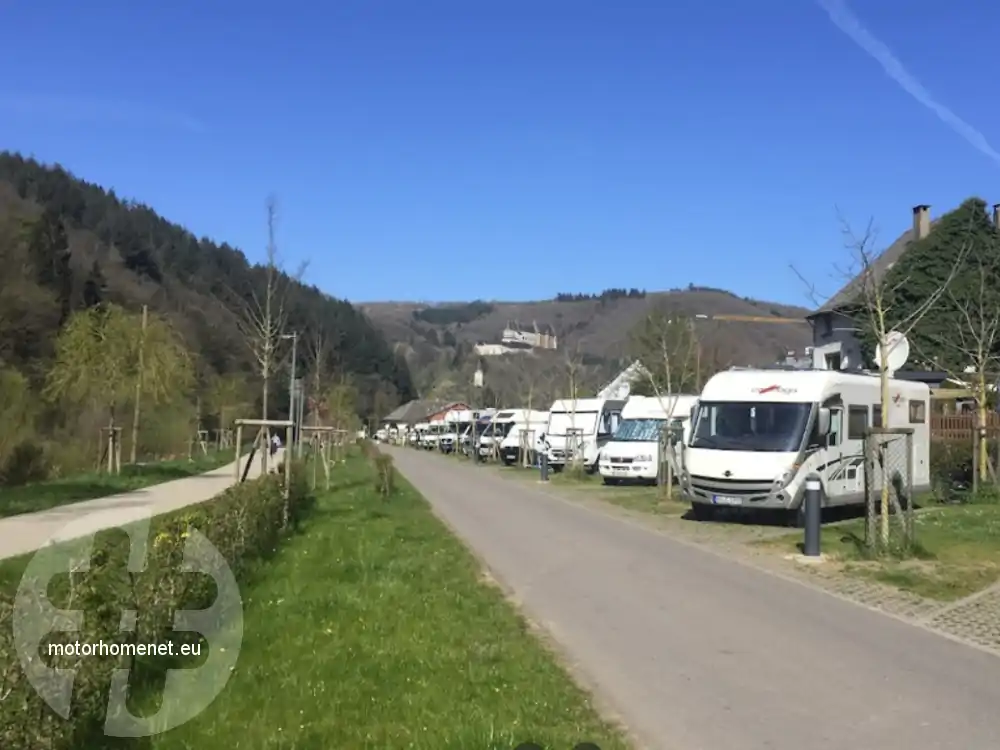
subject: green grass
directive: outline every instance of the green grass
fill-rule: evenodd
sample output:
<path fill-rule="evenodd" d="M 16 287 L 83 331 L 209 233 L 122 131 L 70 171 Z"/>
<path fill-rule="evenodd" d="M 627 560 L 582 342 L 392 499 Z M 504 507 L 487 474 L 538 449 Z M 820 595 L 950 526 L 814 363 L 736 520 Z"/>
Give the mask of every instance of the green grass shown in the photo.
<path fill-rule="evenodd" d="M 549 474 L 549 483 L 553 489 L 576 493 L 583 497 L 593 498 L 630 510 L 662 516 L 677 517 L 684 515 L 690 508 L 689 504 L 681 501 L 679 488 L 675 487 L 672 499 L 668 500 L 656 486 L 630 484 L 612 485 L 605 485 L 600 474 L 571 473 L 563 472 Z M 503 475 L 529 480 L 539 480 L 539 472 L 538 468 L 524 469 L 519 467 L 501 467 Z"/>
<path fill-rule="evenodd" d="M 864 521 L 860 519 L 823 528 L 821 539 L 823 552 L 844 563 L 843 569 L 848 574 L 872 579 L 935 600 L 950 601 L 967 596 L 1000 580 L 1000 505 L 965 505 L 928 508 L 915 514 L 915 528 L 919 554 L 908 560 L 865 560 L 861 549 L 864 533 Z M 760 543 L 794 552 L 802 537 L 800 533 Z"/>
<path fill-rule="evenodd" d="M 376 498 L 369 465 L 354 459 L 339 471 L 338 488 L 322 495 L 299 536 L 280 549 L 264 573 L 244 591 L 245 629 L 240 661 L 226 690 L 205 713 L 186 725 L 153 739 L 156 750 L 223 746 L 233 748 L 399 749 L 509 750 L 529 739 L 551 748 L 569 748 L 586 739 L 606 750 L 629 747 L 620 733 L 598 717 L 585 694 L 571 680 L 497 588 L 483 583 L 477 562 L 431 513 L 424 500 L 402 479 L 388 502 Z"/>
<path fill-rule="evenodd" d="M 16 487 L 0 487 L 0 518 L 44 510 L 79 501 L 98 498 L 143 488 L 169 481 L 195 475 L 217 468 L 233 461 L 235 453 L 229 449 L 196 457 L 191 461 L 184 459 L 154 463 L 123 466 L 121 475 L 114 476 L 95 472 L 77 475 Z"/>

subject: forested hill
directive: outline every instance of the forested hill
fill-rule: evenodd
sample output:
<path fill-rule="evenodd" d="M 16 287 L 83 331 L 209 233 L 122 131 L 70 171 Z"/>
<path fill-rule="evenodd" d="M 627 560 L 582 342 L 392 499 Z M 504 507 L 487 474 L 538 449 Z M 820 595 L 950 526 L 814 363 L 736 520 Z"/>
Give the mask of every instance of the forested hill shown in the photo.
<path fill-rule="evenodd" d="M 252 354 L 239 325 L 240 305 L 262 290 L 265 275 L 259 266 L 251 266 L 240 249 L 197 236 L 162 217 L 151 208 L 79 179 L 58 166 L 49 166 L 13 153 L 1 152 L 0 163 L 0 363 L 39 379 L 53 353 L 53 343 L 61 326 L 74 311 L 107 301 L 135 311 L 143 305 L 172 322 L 194 355 L 201 374 L 253 374 Z M 351 375 L 359 393 L 358 411 L 369 412 L 375 402 L 406 400 L 415 395 L 406 363 L 396 357 L 383 335 L 352 304 L 329 296 L 314 287 L 285 278 L 289 331 L 324 331 L 331 343 L 326 356 L 328 371 Z M 260 214 L 246 216 L 247 222 L 261 227 L 261 248 L 267 242 L 263 195 Z M 306 347 L 300 348 L 302 366 L 306 366 Z M 283 385 L 279 374 L 275 396 Z"/>

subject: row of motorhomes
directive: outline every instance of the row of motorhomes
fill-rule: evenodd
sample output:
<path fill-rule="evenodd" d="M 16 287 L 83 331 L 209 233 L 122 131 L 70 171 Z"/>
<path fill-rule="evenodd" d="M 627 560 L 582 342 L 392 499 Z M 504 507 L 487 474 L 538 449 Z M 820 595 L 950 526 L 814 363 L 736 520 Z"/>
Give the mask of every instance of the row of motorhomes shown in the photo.
<path fill-rule="evenodd" d="M 827 370 L 775 369 L 731 369 L 712 376 L 698 395 L 673 394 L 659 397 L 595 398 L 555 401 L 548 412 L 519 409 L 451 413 L 442 423 L 416 425 L 406 438 L 411 444 L 429 449 L 474 451 L 510 463 L 532 464 L 543 453 L 554 472 L 575 461 L 589 472 L 599 472 L 607 484 L 660 481 L 667 465 L 699 519 L 708 519 L 718 507 L 790 511 L 800 517 L 806 476 L 815 472 L 821 479 L 824 506 L 860 504 L 865 498 L 864 442 L 867 429 L 881 425 L 880 377 L 876 374 Z M 910 446 L 912 456 L 895 459 L 903 471 L 909 463 L 913 493 L 929 490 L 930 392 L 925 383 L 889 378 L 888 427 L 907 430 L 880 439 Z M 886 473 L 877 471 L 871 485 L 878 488 Z"/>

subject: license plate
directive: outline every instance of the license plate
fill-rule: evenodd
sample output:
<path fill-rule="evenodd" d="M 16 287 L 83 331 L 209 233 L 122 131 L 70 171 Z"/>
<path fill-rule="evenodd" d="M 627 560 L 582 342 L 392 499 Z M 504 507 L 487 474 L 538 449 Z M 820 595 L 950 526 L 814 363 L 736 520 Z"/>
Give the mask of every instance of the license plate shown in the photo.
<path fill-rule="evenodd" d="M 743 499 L 739 497 L 720 495 L 715 495 L 713 498 L 713 504 L 719 505 L 734 506 L 742 505 Z"/>
<path fill-rule="evenodd" d="M 627 474 L 628 472 L 627 468 L 621 467 L 612 467 L 612 472 L 615 474 Z"/>

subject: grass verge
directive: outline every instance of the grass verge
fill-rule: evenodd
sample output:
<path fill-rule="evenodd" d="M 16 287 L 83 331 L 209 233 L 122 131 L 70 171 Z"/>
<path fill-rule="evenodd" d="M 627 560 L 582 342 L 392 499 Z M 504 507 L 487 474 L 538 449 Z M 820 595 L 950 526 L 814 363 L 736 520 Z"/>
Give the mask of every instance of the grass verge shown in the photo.
<path fill-rule="evenodd" d="M 679 489 L 675 487 L 672 499 L 668 500 L 661 493 L 659 488 L 655 486 L 633 484 L 607 485 L 603 483 L 603 478 L 598 474 L 563 472 L 549 474 L 549 485 L 552 489 L 565 493 L 578 493 L 582 496 L 606 502 L 626 509 L 660 516 L 679 517 L 688 512 L 690 505 L 681 501 Z M 524 469 L 520 467 L 498 467 L 503 476 L 534 481 L 539 480 L 539 472 L 537 468 Z"/>
<path fill-rule="evenodd" d="M 336 489 L 320 496 L 300 535 L 280 550 L 262 577 L 244 591 L 245 629 L 240 659 L 227 689 L 205 713 L 186 725 L 153 739 L 156 750 L 224 746 L 234 748 L 436 748 L 508 750 L 529 739 L 546 747 L 569 748 L 586 739 L 606 750 L 629 747 L 619 731 L 600 719 L 588 700 L 496 587 L 484 585 L 476 560 L 433 515 L 421 496 L 401 478 L 387 501 L 377 497 L 372 466 L 355 458 L 339 469 Z"/>
<path fill-rule="evenodd" d="M 906 560 L 865 560 L 862 551 L 865 522 L 861 519 L 822 528 L 822 551 L 841 563 L 845 574 L 872 579 L 935 600 L 952 601 L 974 593 L 1000 580 L 1000 505 L 967 505 L 929 508 L 915 515 L 916 538 L 921 553 L 917 558 Z M 758 544 L 789 552 L 795 552 L 803 537 L 800 532 Z"/>
<path fill-rule="evenodd" d="M 81 474 L 17 487 L 5 487 L 0 490 L 0 518 L 44 510 L 75 502 L 109 496 L 203 473 L 227 464 L 234 460 L 234 450 L 212 452 L 190 460 L 184 459 L 154 463 L 123 466 L 121 474 L 116 476 L 98 473 Z"/>

